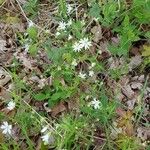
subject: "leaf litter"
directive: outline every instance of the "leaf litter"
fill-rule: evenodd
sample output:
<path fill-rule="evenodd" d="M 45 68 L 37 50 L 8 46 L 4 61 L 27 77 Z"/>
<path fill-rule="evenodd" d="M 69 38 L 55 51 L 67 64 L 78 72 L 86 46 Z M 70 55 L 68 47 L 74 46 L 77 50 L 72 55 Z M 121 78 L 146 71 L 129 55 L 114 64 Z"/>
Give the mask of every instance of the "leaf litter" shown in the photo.
<path fill-rule="evenodd" d="M 10 88 L 11 84 L 14 84 L 11 76 L 4 68 L 10 69 L 15 58 L 18 62 L 21 67 L 17 70 L 18 76 L 34 89 L 34 92 L 39 92 L 45 88 L 53 86 L 53 79 L 49 73 L 47 76 L 42 76 L 45 67 L 44 64 L 51 64 L 51 60 L 48 59 L 47 54 L 40 50 L 35 58 L 26 53 L 24 49 L 19 47 L 16 43 L 16 32 L 25 32 L 26 24 L 21 18 L 18 22 L 18 18 L 16 16 L 12 16 L 8 15 L 6 22 L 1 24 L 2 32 L 2 38 L 0 38 L 0 52 L 1 56 L 0 65 L 2 62 L 2 67 L 0 67 L 0 98 L 3 102 L 2 103 L 0 112 L 4 113 L 10 117 L 15 115 L 16 113 L 14 110 L 12 115 L 5 107 L 4 103 L 5 103 L 12 98 L 12 96 L 9 91 L 13 91 L 14 88 Z M 146 80 L 146 76 L 136 70 L 143 62 L 143 56 L 148 58 L 149 54 L 149 46 L 143 45 L 142 55 L 138 52 L 134 52 L 135 56 L 130 57 L 130 61 L 128 64 L 129 69 L 129 73 L 123 77 L 118 81 L 111 79 L 107 73 L 103 72 L 105 74 L 105 78 L 103 81 L 106 86 L 111 92 L 110 97 L 114 96 L 117 93 L 119 101 L 126 107 L 123 109 L 119 107 L 116 111 L 117 115 L 112 126 L 110 135 L 114 141 L 121 135 L 128 135 L 129 137 L 135 135 L 143 141 L 148 141 L 150 135 L 148 127 L 142 126 L 143 122 L 148 122 L 147 120 L 149 113 L 150 88 L 149 81 L 146 89 L 144 89 L 144 93 L 142 101 L 144 112 L 140 118 L 140 122 L 138 126 L 134 126 L 134 122 L 135 112 L 138 108 L 139 104 L 139 97 L 144 86 Z M 108 49 L 108 41 L 106 37 L 108 36 L 114 43 L 118 45 L 121 39 L 115 36 L 110 35 L 112 34 L 110 30 L 104 28 L 99 24 L 95 24 L 88 27 L 93 35 L 92 40 L 94 44 L 94 49 L 91 48 L 91 53 L 95 55 L 95 50 L 99 54 L 97 58 L 98 62 L 103 61 L 108 61 L 107 69 L 116 69 L 120 67 L 127 61 L 122 58 L 113 57 Z M 78 106 L 76 98 L 65 102 L 61 101 L 56 105 L 52 108 L 49 107 L 47 102 L 33 102 L 32 96 L 28 96 L 25 101 L 32 107 L 35 107 L 35 111 L 40 111 L 43 113 L 48 113 L 48 118 L 52 117 L 57 119 L 66 113 L 70 113 L 74 108 Z M 14 130 L 15 136 L 15 141 L 20 141 L 21 136 L 20 134 L 21 132 L 19 127 L 15 126 Z M 50 26 L 51 29 L 55 30 L 55 25 L 52 25 L 54 20 L 50 17 L 48 19 L 49 23 L 46 27 Z M 89 93 L 88 88 L 89 84 L 83 84 L 81 87 L 85 93 Z M 79 8 L 77 13 L 79 13 L 77 17 L 82 18 L 82 13 L 85 9 Z M 66 79 L 60 78 L 63 87 L 67 87 L 67 83 Z M 103 131 L 99 131 L 96 136 L 106 138 L 102 135 Z M 104 141 L 95 139 L 96 144 L 99 143 L 103 145 Z M 39 140 L 37 148 L 42 147 L 41 140 Z M 20 4 L 24 4 L 27 2 L 23 0 L 19 0 Z M 42 25 L 42 18 L 39 17 L 39 25 Z M 38 133 L 33 133 L 33 137 L 39 137 Z M 25 148 L 28 146 L 23 142 L 21 147 Z M 10 37 L 5 40 L 4 32 Z M 0 142 L 4 140 L 0 133 Z M 134 76 L 130 75 L 133 73 L 137 74 Z M 80 109 L 75 109 L 77 112 Z M 87 68 L 85 65 L 85 71 Z M 12 7 L 11 5 L 11 10 L 13 10 Z M 11 18 L 12 24 L 10 21 Z M 119 94 L 117 92 L 120 91 Z"/>

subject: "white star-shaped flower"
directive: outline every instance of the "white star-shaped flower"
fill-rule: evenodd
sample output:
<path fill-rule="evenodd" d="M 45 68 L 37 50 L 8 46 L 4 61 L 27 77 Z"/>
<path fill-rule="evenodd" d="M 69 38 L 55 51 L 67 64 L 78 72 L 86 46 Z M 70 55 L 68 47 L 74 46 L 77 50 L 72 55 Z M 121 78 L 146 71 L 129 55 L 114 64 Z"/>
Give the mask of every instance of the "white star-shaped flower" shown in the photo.
<path fill-rule="evenodd" d="M 47 132 L 48 126 L 46 126 L 42 128 L 41 133 L 44 133 L 46 130 Z"/>
<path fill-rule="evenodd" d="M 67 25 L 65 22 L 61 21 L 60 23 L 59 21 L 59 25 L 57 29 L 59 32 L 61 30 L 65 30 Z"/>
<path fill-rule="evenodd" d="M 94 97 L 93 102 L 92 100 L 90 104 L 95 108 L 93 109 L 100 109 L 101 107 L 101 102 L 95 98 Z"/>
<path fill-rule="evenodd" d="M 74 8 L 70 6 L 72 5 L 68 4 L 67 7 L 67 13 L 70 14 L 73 9 Z"/>
<path fill-rule="evenodd" d="M 12 101 L 10 101 L 7 105 L 7 109 L 12 110 L 15 108 L 16 103 Z"/>
<path fill-rule="evenodd" d="M 83 79 L 87 78 L 86 77 L 86 74 L 81 72 L 80 71 L 78 76 Z"/>
<path fill-rule="evenodd" d="M 90 46 L 92 46 L 91 41 L 90 42 L 88 38 L 84 38 L 79 41 L 79 42 L 82 48 L 86 49 L 84 50 L 89 49 Z"/>
<path fill-rule="evenodd" d="M 0 128 L 4 131 L 1 132 L 6 135 L 9 134 L 7 135 L 11 135 L 12 131 L 12 125 L 9 125 L 8 122 L 3 122 L 3 123 Z"/>
<path fill-rule="evenodd" d="M 44 143 L 44 145 L 46 145 L 50 144 L 54 142 L 54 139 L 50 132 L 47 133 L 41 137 L 41 138 Z"/>
<path fill-rule="evenodd" d="M 30 28 L 30 27 L 34 26 L 34 23 L 30 20 L 28 23 L 28 27 Z"/>
<path fill-rule="evenodd" d="M 89 75 L 91 78 L 94 74 L 94 71 L 90 70 L 92 71 L 89 71 Z"/>
<path fill-rule="evenodd" d="M 73 46 L 73 50 L 76 52 L 80 52 L 82 48 L 80 43 L 76 42 L 75 42 Z"/>

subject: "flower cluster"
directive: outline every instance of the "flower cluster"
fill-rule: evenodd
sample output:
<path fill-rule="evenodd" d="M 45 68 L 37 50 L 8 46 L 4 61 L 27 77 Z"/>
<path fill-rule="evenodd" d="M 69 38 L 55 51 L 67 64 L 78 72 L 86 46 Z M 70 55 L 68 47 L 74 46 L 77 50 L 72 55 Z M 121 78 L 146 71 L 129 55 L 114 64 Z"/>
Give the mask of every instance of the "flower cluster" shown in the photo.
<path fill-rule="evenodd" d="M 60 21 L 58 25 L 56 34 L 54 35 L 59 36 L 61 34 L 61 30 L 62 31 L 66 32 L 67 27 L 70 27 L 72 24 L 72 20 L 70 19 L 67 23 L 63 21 Z M 69 41 L 72 37 L 73 36 L 69 35 L 68 39 Z"/>
<path fill-rule="evenodd" d="M 84 38 L 82 39 L 78 42 L 75 42 L 73 46 L 73 50 L 76 52 L 79 52 L 83 49 L 87 50 L 88 49 L 89 49 L 91 45 L 92 47 L 91 40 L 90 42 L 88 38 Z"/>

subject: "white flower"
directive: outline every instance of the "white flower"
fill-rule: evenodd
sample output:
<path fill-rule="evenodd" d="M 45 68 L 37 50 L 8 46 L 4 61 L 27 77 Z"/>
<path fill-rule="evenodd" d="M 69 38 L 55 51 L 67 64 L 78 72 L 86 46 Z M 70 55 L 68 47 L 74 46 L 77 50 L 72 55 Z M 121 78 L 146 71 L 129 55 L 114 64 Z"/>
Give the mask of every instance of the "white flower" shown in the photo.
<path fill-rule="evenodd" d="M 96 64 L 94 61 L 91 65 L 91 67 L 94 67 Z"/>
<path fill-rule="evenodd" d="M 71 40 L 73 38 L 69 33 L 68 40 Z"/>
<path fill-rule="evenodd" d="M 50 132 L 49 132 L 47 133 L 41 137 L 41 138 L 44 143 L 44 145 L 47 145 L 54 142 L 54 140 L 53 135 L 52 137 Z"/>
<path fill-rule="evenodd" d="M 46 126 L 42 128 L 41 133 L 44 133 L 46 130 L 47 132 L 48 126 Z"/>
<path fill-rule="evenodd" d="M 79 42 L 82 48 L 86 49 L 84 50 L 88 49 L 89 49 L 89 48 L 92 44 L 90 43 L 92 42 L 87 39 L 89 38 L 84 38 L 79 41 Z"/>
<path fill-rule="evenodd" d="M 25 44 L 24 46 L 25 52 L 28 52 L 29 50 L 29 46 L 30 48 L 29 44 Z"/>
<path fill-rule="evenodd" d="M 80 52 L 82 48 L 80 43 L 75 42 L 73 46 L 73 50 L 76 52 Z"/>
<path fill-rule="evenodd" d="M 72 24 L 72 20 L 70 19 L 67 24 L 69 26 L 73 25 Z"/>
<path fill-rule="evenodd" d="M 94 75 L 94 71 L 89 71 L 89 76 L 93 77 L 92 76 Z"/>
<path fill-rule="evenodd" d="M 87 78 L 86 77 L 86 74 L 85 74 L 81 72 L 80 71 L 78 76 L 83 79 Z"/>
<path fill-rule="evenodd" d="M 9 125 L 8 122 L 3 122 L 3 123 L 0 128 L 4 131 L 2 131 L 3 134 L 7 134 L 11 135 L 12 131 L 12 125 Z"/>
<path fill-rule="evenodd" d="M 100 109 L 101 107 L 101 102 L 95 98 L 94 98 L 92 102 L 91 100 L 90 106 L 91 104 L 94 108 L 95 109 Z"/>
<path fill-rule="evenodd" d="M 76 59 L 74 59 L 71 64 L 74 66 L 78 66 L 77 65 Z"/>
<path fill-rule="evenodd" d="M 98 54 L 100 54 L 101 56 L 102 52 L 101 49 L 100 51 L 99 49 Z"/>
<path fill-rule="evenodd" d="M 59 36 L 60 34 L 60 32 L 56 32 L 56 34 L 54 35 Z"/>
<path fill-rule="evenodd" d="M 10 101 L 7 106 L 7 109 L 12 110 L 15 108 L 16 103 L 12 101 Z"/>
<path fill-rule="evenodd" d="M 34 26 L 34 23 L 30 20 L 28 23 L 28 27 L 30 28 L 30 27 Z"/>
<path fill-rule="evenodd" d="M 92 66 L 89 66 L 89 69 L 91 69 L 97 64 L 95 62 L 90 65 Z"/>
<path fill-rule="evenodd" d="M 68 4 L 67 7 L 67 13 L 70 14 L 73 9 L 74 8 L 70 6 L 72 5 Z"/>
<path fill-rule="evenodd" d="M 65 22 L 61 21 L 60 23 L 59 21 L 59 25 L 57 29 L 59 30 L 57 31 L 64 30 L 65 30 L 67 25 Z"/>

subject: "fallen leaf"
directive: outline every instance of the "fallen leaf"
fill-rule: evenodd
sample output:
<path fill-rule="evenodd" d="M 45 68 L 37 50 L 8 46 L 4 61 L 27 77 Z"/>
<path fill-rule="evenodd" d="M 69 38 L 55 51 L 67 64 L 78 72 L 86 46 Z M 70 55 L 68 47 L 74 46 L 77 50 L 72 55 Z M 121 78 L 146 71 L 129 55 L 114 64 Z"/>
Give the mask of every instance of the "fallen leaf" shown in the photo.
<path fill-rule="evenodd" d="M 133 110 L 136 100 L 137 99 L 135 99 L 127 101 L 127 105 L 129 110 Z"/>
<path fill-rule="evenodd" d="M 127 86 L 122 87 L 122 92 L 127 98 L 132 99 L 133 99 L 134 95 L 134 91 L 131 89 L 130 85 L 125 85 Z"/>
<path fill-rule="evenodd" d="M 142 90 L 143 85 L 141 83 L 137 82 L 132 82 L 131 84 L 131 88 L 135 90 L 136 89 L 140 90 L 141 88 Z"/>
<path fill-rule="evenodd" d="M 125 130 L 128 136 L 132 136 L 134 133 L 133 125 L 131 121 L 128 121 L 125 126 L 126 126 Z"/>
<path fill-rule="evenodd" d="M 7 50 L 6 46 L 5 48 L 6 44 L 6 41 L 2 39 L 0 39 L 0 52 L 3 52 Z"/>
<path fill-rule="evenodd" d="M 4 86 L 5 85 L 11 80 L 11 76 L 6 72 L 4 68 L 0 67 L 0 86 Z"/>
<path fill-rule="evenodd" d="M 129 69 L 130 71 L 135 68 L 139 66 L 142 62 L 142 60 L 141 56 L 134 56 L 136 57 L 132 57 L 130 62 L 129 65 Z"/>
<path fill-rule="evenodd" d="M 53 107 L 51 112 L 53 113 L 51 113 L 52 117 L 54 117 L 58 114 L 66 110 L 68 108 L 65 107 L 65 103 L 64 102 L 60 102 L 60 103 Z"/>
<path fill-rule="evenodd" d="M 138 81 L 143 82 L 145 81 L 145 77 L 146 76 L 142 75 L 140 77 L 139 75 Z"/>
<path fill-rule="evenodd" d="M 125 117 L 126 113 L 126 111 L 125 111 L 121 108 L 120 107 L 116 109 L 116 113 L 121 117 Z"/>
<path fill-rule="evenodd" d="M 0 100 L 10 100 L 11 99 L 11 95 L 10 92 L 9 92 L 5 89 L 2 87 L 0 87 Z"/>
<path fill-rule="evenodd" d="M 102 39 L 102 30 L 100 25 L 96 25 L 98 26 L 94 26 L 91 30 L 91 31 L 94 35 L 93 40 L 95 42 L 97 42 Z"/>

